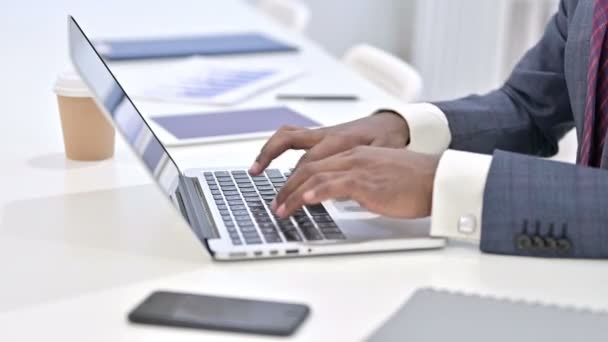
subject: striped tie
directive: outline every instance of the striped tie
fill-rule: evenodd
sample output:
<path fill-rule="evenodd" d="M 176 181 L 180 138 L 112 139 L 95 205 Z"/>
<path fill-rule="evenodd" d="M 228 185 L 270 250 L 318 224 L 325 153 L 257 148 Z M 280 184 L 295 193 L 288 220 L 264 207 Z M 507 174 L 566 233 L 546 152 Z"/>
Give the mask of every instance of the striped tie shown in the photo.
<path fill-rule="evenodd" d="M 589 61 L 587 92 L 587 100 L 585 109 L 584 126 L 583 136 L 579 158 L 580 164 L 593 167 L 599 167 L 604 146 L 606 134 L 608 126 L 608 41 L 607 37 L 608 13 L 608 0 L 595 0 L 595 7 L 592 27 L 591 46 Z"/>

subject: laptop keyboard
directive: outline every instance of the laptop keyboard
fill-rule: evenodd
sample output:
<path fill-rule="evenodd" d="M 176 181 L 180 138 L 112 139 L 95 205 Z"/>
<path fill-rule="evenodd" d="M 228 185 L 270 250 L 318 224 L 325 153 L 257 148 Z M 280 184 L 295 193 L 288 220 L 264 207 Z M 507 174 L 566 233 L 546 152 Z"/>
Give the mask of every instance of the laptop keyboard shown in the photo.
<path fill-rule="evenodd" d="M 331 240 L 343 240 L 345 237 L 322 204 L 307 206 L 296 211 L 292 217 L 285 219 L 278 218 L 270 209 L 270 203 L 284 184 L 289 174 L 283 174 L 277 169 L 267 169 L 264 174 L 257 176 L 251 176 L 245 170 L 205 172 L 204 177 L 211 191 L 213 198 L 234 245 L 253 245 L 265 243 L 274 243 Z"/>

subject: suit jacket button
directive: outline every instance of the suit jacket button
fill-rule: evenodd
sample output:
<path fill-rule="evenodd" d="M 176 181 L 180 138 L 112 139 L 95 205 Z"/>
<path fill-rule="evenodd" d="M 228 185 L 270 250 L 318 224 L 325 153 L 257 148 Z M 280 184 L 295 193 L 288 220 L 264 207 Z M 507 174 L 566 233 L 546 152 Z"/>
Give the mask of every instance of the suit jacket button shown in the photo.
<path fill-rule="evenodd" d="M 572 246 L 571 242 L 567 239 L 563 238 L 557 240 L 557 247 L 558 251 L 563 252 L 567 252 L 571 250 Z"/>
<path fill-rule="evenodd" d="M 543 240 L 545 240 L 545 244 L 548 249 L 553 250 L 553 251 L 557 249 L 557 241 L 555 238 L 549 237 L 547 237 Z"/>
<path fill-rule="evenodd" d="M 532 245 L 532 240 L 528 235 L 524 234 L 519 234 L 516 239 L 516 247 L 521 250 L 525 250 L 529 249 Z"/>
<path fill-rule="evenodd" d="M 533 248 L 538 249 L 544 249 L 546 246 L 545 240 L 542 237 L 538 236 L 533 236 L 532 238 Z"/>

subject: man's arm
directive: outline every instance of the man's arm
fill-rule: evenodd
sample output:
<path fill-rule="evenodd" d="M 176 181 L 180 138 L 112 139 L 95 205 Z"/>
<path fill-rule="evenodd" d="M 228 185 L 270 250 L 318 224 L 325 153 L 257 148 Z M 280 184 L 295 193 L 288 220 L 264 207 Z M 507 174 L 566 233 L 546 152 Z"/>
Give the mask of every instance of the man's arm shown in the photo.
<path fill-rule="evenodd" d="M 608 258 L 608 171 L 535 158 L 518 154 L 497 151 L 493 158 L 485 188 L 483 206 L 483 229 L 481 235 L 481 249 L 485 252 L 531 256 L 591 258 Z"/>
<path fill-rule="evenodd" d="M 522 58 L 502 88 L 482 96 L 470 96 L 459 100 L 435 103 L 447 117 L 451 133 L 451 143 L 450 148 L 467 151 L 490 154 L 496 149 L 543 156 L 554 155 L 557 151 L 557 142 L 574 124 L 564 72 L 564 53 L 568 30 L 568 19 L 569 11 L 573 11 L 574 1 L 567 4 L 562 1 L 558 12 L 549 23 L 540 42 Z"/>

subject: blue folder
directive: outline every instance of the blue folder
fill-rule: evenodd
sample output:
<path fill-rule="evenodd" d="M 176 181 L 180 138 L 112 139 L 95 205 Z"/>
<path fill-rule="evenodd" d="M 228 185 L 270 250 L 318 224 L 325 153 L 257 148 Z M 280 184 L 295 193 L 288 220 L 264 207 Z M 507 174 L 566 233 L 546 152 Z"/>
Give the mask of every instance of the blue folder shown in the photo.
<path fill-rule="evenodd" d="M 297 47 L 278 41 L 259 33 L 244 33 L 240 34 L 225 34 L 182 37 L 170 37 L 154 39 L 98 40 L 94 42 L 95 47 L 105 59 L 114 61 L 123 60 L 169 58 L 185 57 L 199 55 L 209 56 L 242 54 L 261 53 L 292 52 L 297 51 Z"/>

